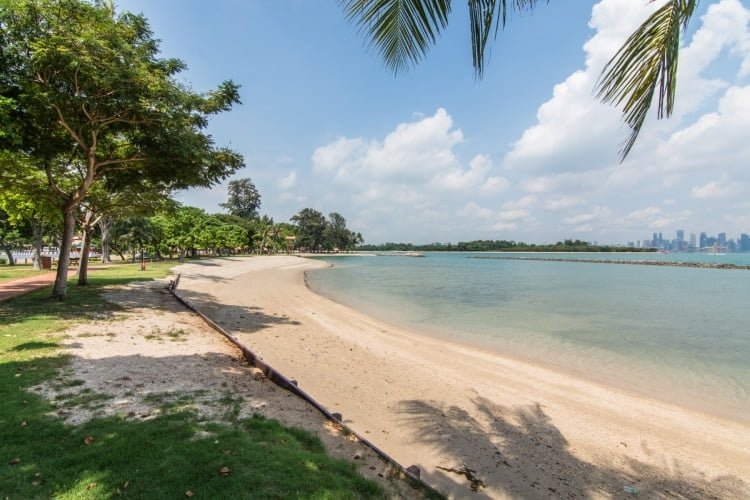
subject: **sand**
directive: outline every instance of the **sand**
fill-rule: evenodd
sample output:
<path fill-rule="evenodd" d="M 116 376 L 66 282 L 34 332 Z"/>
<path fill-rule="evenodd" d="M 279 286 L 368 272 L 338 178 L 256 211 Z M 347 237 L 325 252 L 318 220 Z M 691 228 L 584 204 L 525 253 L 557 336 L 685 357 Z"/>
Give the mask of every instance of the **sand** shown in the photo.
<path fill-rule="evenodd" d="M 418 464 L 426 481 L 453 497 L 522 497 L 603 498 L 631 496 L 626 488 L 635 488 L 641 497 L 750 498 L 750 427 L 639 396 L 497 354 L 416 334 L 340 305 L 307 289 L 303 272 L 328 264 L 289 256 L 222 259 L 184 265 L 174 271 L 182 273 L 179 293 L 234 334 L 248 347 L 331 410 L 342 414 L 347 425 L 364 435 L 404 465 Z"/>
<path fill-rule="evenodd" d="M 30 389 L 49 399 L 55 408 L 54 413 L 70 425 L 78 425 L 96 417 L 116 416 L 136 421 L 153 419 L 165 412 L 192 411 L 200 417 L 199 425 L 206 426 L 214 422 L 231 425 L 233 421 L 257 414 L 280 421 L 284 425 L 302 428 L 319 435 L 329 455 L 352 462 L 361 474 L 378 482 L 391 498 L 421 498 L 422 493 L 403 480 L 390 465 L 355 438 L 327 420 L 313 406 L 262 377 L 258 377 L 259 371 L 247 363 L 239 350 L 187 309 L 166 291 L 166 280 L 162 280 L 115 287 L 104 294 L 106 299 L 121 306 L 121 311 L 99 315 L 91 321 L 75 325 L 64 332 L 63 349 L 72 356 L 70 362 L 56 378 Z M 209 437 L 211 432 L 199 430 L 195 437 Z"/>

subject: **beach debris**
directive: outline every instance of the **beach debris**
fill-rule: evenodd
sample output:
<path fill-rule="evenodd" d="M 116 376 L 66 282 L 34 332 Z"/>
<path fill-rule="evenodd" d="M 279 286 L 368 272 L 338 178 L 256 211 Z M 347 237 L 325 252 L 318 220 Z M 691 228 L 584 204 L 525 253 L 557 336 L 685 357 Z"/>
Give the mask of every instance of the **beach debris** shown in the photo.
<path fill-rule="evenodd" d="M 446 471 L 465 476 L 470 482 L 470 489 L 474 492 L 478 492 L 480 488 L 486 487 L 487 485 L 484 481 L 476 477 L 476 470 L 470 468 L 465 465 L 458 469 L 445 467 L 438 465 L 437 468 Z"/>
<path fill-rule="evenodd" d="M 623 488 L 623 489 L 625 492 L 635 496 L 638 495 L 638 490 L 636 486 L 625 485 Z"/>
<path fill-rule="evenodd" d="M 250 370 L 253 379 L 257 381 L 262 380 L 266 378 L 266 376 L 263 371 L 259 368 L 255 367 L 251 367 Z"/>
<path fill-rule="evenodd" d="M 418 466 L 414 465 L 412 465 L 406 468 L 406 472 L 418 479 L 419 479 L 421 475 L 421 471 Z"/>
<path fill-rule="evenodd" d="M 331 415 L 332 417 L 340 422 L 343 420 L 342 415 L 341 413 L 332 413 Z"/>

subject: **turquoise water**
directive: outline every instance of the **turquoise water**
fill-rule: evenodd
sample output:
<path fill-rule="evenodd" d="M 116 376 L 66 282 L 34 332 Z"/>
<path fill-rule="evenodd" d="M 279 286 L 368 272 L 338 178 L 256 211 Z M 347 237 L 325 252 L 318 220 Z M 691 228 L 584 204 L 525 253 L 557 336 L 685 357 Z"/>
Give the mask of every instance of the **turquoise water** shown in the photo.
<path fill-rule="evenodd" d="M 750 423 L 750 316 L 747 305 L 750 294 L 750 271 L 669 267 L 510 260 L 471 259 L 468 253 L 426 253 L 424 258 L 372 256 L 331 257 L 323 259 L 334 264 L 333 268 L 310 272 L 307 279 L 312 290 L 383 320 L 427 334 L 518 357 L 615 386 L 622 389 Z M 715 256 L 696 254 L 513 254 L 507 256 L 637 259 L 685 260 L 750 264 L 750 253 Z"/>

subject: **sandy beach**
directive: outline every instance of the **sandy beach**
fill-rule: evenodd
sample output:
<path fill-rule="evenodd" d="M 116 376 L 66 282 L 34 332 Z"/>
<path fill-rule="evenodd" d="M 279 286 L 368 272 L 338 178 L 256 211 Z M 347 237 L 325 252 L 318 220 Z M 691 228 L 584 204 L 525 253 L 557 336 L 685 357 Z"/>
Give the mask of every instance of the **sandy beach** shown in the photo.
<path fill-rule="evenodd" d="M 177 267 L 174 271 L 182 274 L 179 291 L 184 297 L 232 333 L 267 362 L 293 380 L 330 410 L 341 413 L 349 426 L 370 439 L 404 465 L 418 464 L 426 481 L 454 497 L 510 497 L 614 498 L 631 496 L 627 488 L 635 487 L 641 497 L 716 498 L 750 498 L 750 427 L 635 395 L 497 354 L 428 337 L 392 326 L 315 294 L 305 286 L 304 272 L 328 264 L 294 256 L 216 259 Z"/>

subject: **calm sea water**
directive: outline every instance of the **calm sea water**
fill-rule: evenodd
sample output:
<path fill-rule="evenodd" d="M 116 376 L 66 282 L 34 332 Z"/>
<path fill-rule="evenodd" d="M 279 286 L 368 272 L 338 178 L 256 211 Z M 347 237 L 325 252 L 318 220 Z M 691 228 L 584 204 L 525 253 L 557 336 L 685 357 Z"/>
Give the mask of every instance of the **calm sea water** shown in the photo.
<path fill-rule="evenodd" d="M 472 259 L 469 253 L 427 253 L 424 258 L 373 256 L 326 257 L 334 268 L 314 271 L 307 276 L 310 287 L 317 292 L 386 321 L 421 332 L 529 360 L 647 396 L 750 423 L 750 271 L 564 262 Z M 709 255 L 701 254 L 512 254 L 502 256 L 639 259 L 727 262 L 750 265 L 750 254 Z"/>

